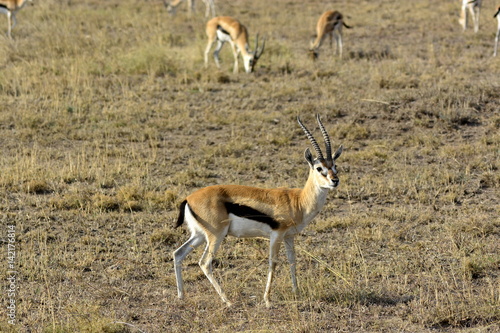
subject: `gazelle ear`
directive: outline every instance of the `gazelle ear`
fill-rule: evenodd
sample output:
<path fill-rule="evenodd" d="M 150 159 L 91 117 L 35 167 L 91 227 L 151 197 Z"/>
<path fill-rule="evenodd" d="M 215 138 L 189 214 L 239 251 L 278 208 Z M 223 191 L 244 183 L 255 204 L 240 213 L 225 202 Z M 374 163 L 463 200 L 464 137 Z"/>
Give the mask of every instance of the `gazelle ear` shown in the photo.
<path fill-rule="evenodd" d="M 334 162 L 338 157 L 340 157 L 341 154 L 343 150 L 343 146 L 341 145 L 335 153 L 333 157 Z"/>
<path fill-rule="evenodd" d="M 304 156 L 310 167 L 311 168 L 313 168 L 314 164 L 313 159 L 313 157 L 309 149 L 310 148 L 306 148 L 304 155 Z"/>

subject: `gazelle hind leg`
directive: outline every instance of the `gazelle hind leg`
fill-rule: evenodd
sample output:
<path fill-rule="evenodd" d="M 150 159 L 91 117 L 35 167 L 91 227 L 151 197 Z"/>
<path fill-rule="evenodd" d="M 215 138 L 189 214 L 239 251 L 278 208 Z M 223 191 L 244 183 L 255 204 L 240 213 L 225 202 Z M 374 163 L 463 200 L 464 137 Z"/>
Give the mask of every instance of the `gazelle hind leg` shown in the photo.
<path fill-rule="evenodd" d="M 209 67 L 208 66 L 208 56 L 213 45 L 215 41 L 215 38 L 209 38 L 209 40 L 207 46 L 205 50 L 204 57 L 205 68 Z"/>
<path fill-rule="evenodd" d="M 192 252 L 195 248 L 202 244 L 205 240 L 203 235 L 197 234 L 193 234 L 187 242 L 186 242 L 173 253 L 174 266 L 176 277 L 178 296 L 178 298 L 183 299 L 184 295 L 184 288 L 182 276 L 182 262 L 188 254 Z"/>
<path fill-rule="evenodd" d="M 207 245 L 203 254 L 199 262 L 199 265 L 204 273 L 215 289 L 221 298 L 227 305 L 227 306 L 231 306 L 232 304 L 228 299 L 225 294 L 221 289 L 220 285 L 214 277 L 213 274 L 212 260 L 222 241 L 227 233 L 228 227 L 222 233 L 217 236 L 207 237 Z"/>
<path fill-rule="evenodd" d="M 476 16 L 475 28 L 475 32 L 477 33 L 479 29 L 479 23 L 480 13 L 480 9 L 478 6 Z"/>
<path fill-rule="evenodd" d="M 214 0 L 207 0 L 209 1 L 212 14 L 213 18 L 214 17 L 216 16 L 215 5 Z"/>
<path fill-rule="evenodd" d="M 215 17 L 215 11 L 214 4 L 213 0 L 203 0 L 206 6 L 205 17 L 207 17 L 208 18 L 210 14 L 210 10 L 212 13 L 212 17 Z"/>
<path fill-rule="evenodd" d="M 220 68 L 220 66 L 219 53 L 224 44 L 225 43 L 217 39 L 217 44 L 214 53 L 213 52 L 215 62 L 218 68 Z"/>
<path fill-rule="evenodd" d="M 208 0 L 204 0 L 204 1 L 206 8 L 205 13 L 205 17 L 207 18 L 209 17 L 210 5 L 209 1 Z"/>

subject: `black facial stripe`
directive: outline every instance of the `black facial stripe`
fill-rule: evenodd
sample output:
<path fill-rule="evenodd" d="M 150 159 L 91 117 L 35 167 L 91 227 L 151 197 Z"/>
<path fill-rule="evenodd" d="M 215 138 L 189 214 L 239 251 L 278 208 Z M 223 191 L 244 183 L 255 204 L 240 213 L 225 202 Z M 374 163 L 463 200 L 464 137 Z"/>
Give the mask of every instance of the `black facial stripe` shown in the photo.
<path fill-rule="evenodd" d="M 228 212 L 240 217 L 249 219 L 253 220 L 269 225 L 273 229 L 277 229 L 280 223 L 270 216 L 255 209 L 251 207 L 245 205 L 241 205 L 236 203 L 226 202 L 225 206 Z"/>
<path fill-rule="evenodd" d="M 316 169 L 322 176 L 327 177 L 328 173 L 328 169 L 327 167 L 325 172 L 324 168 L 322 164 L 316 164 Z"/>

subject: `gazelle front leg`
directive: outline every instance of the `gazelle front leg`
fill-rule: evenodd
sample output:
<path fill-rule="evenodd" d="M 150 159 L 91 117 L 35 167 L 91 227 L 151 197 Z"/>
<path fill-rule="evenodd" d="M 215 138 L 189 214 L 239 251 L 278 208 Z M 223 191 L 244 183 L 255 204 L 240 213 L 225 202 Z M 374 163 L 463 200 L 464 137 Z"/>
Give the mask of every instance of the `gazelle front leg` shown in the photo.
<path fill-rule="evenodd" d="M 296 267 L 296 258 L 294 246 L 294 237 L 292 236 L 284 239 L 287 258 L 290 266 L 291 279 L 292 283 L 292 288 L 294 293 L 297 293 Z"/>
<path fill-rule="evenodd" d="M 339 30 L 339 32 L 336 36 L 337 44 L 337 48 L 339 57 L 342 58 L 343 49 L 342 36 Z"/>
<path fill-rule="evenodd" d="M 194 0 L 190 0 L 186 1 L 188 2 L 188 16 L 191 17 L 193 12 L 195 11 L 194 6 Z"/>
<path fill-rule="evenodd" d="M 498 22 L 498 25 L 495 39 L 494 52 L 493 56 L 496 57 L 497 55 L 498 46 L 500 34 L 500 7 L 498 7 L 497 11 L 494 15 L 494 18 L 496 18 Z"/>
<path fill-rule="evenodd" d="M 233 73 L 238 73 L 239 67 L 238 59 L 239 55 L 239 50 L 236 46 L 234 42 L 230 41 L 229 42 L 230 44 L 232 49 L 233 55 L 235 60 L 234 61 Z"/>
<path fill-rule="evenodd" d="M 477 33 L 479 28 L 479 16 L 480 10 L 479 6 L 470 6 L 468 7 L 472 18 L 474 26 L 474 32 Z"/>
<path fill-rule="evenodd" d="M 271 287 L 271 284 L 273 280 L 274 271 L 277 263 L 277 257 L 279 250 L 283 237 L 280 233 L 272 232 L 270 238 L 270 245 L 269 266 L 267 282 L 264 295 L 264 300 L 267 308 L 271 306 L 269 299 L 269 295 Z"/>
<path fill-rule="evenodd" d="M 15 24 L 15 16 L 12 15 L 11 12 L 9 12 L 7 13 L 8 21 L 8 36 L 11 40 L 12 39 L 11 32 L 11 31 L 13 27 L 11 24 L 12 23 L 11 20 L 14 20 L 14 26 Z"/>
<path fill-rule="evenodd" d="M 12 39 L 11 30 L 15 27 L 16 23 L 16 20 L 15 13 L 9 10 L 4 10 L 1 6 L 0 8 L 0 12 L 6 13 L 8 21 L 8 26 L 7 35 L 9 39 Z"/>
<path fill-rule="evenodd" d="M 462 25 L 464 31 L 466 30 L 467 24 L 467 0 L 463 0 L 460 16 L 459 20 L 459 24 Z"/>
<path fill-rule="evenodd" d="M 497 31 L 495 39 L 494 53 L 493 56 L 496 57 L 497 55 L 498 46 L 500 34 L 500 21 L 499 24 L 499 29 Z"/>

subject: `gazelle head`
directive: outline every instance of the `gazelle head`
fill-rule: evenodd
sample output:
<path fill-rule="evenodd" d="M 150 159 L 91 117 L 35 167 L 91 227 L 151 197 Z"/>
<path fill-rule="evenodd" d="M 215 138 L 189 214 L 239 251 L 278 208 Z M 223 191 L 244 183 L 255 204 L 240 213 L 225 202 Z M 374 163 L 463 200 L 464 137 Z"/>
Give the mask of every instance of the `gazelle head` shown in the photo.
<path fill-rule="evenodd" d="M 318 51 L 315 48 L 314 43 L 317 37 L 317 35 L 314 35 L 310 38 L 313 38 L 310 40 L 310 44 L 308 52 L 308 57 L 312 59 L 313 60 L 317 60 L 317 59 L 319 55 Z"/>
<path fill-rule="evenodd" d="M 165 6 L 168 13 L 172 15 L 175 15 L 176 13 L 176 9 L 177 5 L 174 5 L 169 2 L 171 1 L 163 0 L 164 6 Z M 180 2 L 181 1 L 177 2 L 180 3 Z"/>
<path fill-rule="evenodd" d="M 299 117 L 297 118 L 298 122 L 313 146 L 316 152 L 318 157 L 314 159 L 308 147 L 306 150 L 304 156 L 314 174 L 317 183 L 321 188 L 331 189 L 337 187 L 340 181 L 337 175 L 337 171 L 335 163 L 336 159 L 341 155 L 343 149 L 342 144 L 333 156 L 332 154 L 331 145 L 329 136 L 318 114 L 316 117 L 325 141 L 326 151 L 326 159 L 324 156 L 317 142 L 308 129 L 304 126 Z"/>
<path fill-rule="evenodd" d="M 309 49 L 308 53 L 308 57 L 312 60 L 314 61 L 318 59 L 319 55 L 318 51 L 314 49 L 310 48 L 312 49 Z"/>
<path fill-rule="evenodd" d="M 258 60 L 264 51 L 265 45 L 265 38 L 262 44 L 262 46 L 259 50 L 259 36 L 257 33 L 256 40 L 255 51 L 251 53 L 248 49 L 246 55 L 243 55 L 244 62 L 244 66 L 246 73 L 250 73 L 253 72 L 255 66 Z"/>

